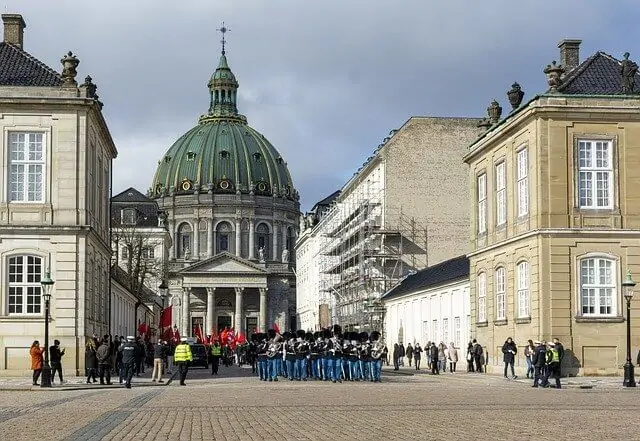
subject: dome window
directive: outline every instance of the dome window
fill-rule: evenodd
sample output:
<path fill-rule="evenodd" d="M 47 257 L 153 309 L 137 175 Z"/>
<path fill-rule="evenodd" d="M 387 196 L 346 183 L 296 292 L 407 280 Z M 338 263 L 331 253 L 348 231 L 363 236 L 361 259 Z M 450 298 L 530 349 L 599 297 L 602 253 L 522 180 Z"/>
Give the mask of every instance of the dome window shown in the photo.
<path fill-rule="evenodd" d="M 219 154 L 221 159 L 228 159 L 230 155 L 229 151 L 225 150 L 221 150 Z"/>
<path fill-rule="evenodd" d="M 187 160 L 190 161 L 194 161 L 196 156 L 196 153 L 191 151 L 188 151 L 187 154 Z"/>
<path fill-rule="evenodd" d="M 284 161 L 282 157 L 278 157 L 276 160 L 277 163 L 279 164 L 283 164 Z"/>
<path fill-rule="evenodd" d="M 171 160 L 171 156 L 168 155 L 164 157 L 164 161 L 165 163 L 169 163 Z"/>
<path fill-rule="evenodd" d="M 163 190 L 163 185 L 160 183 L 159 182 L 156 186 L 155 191 L 156 194 L 161 194 Z"/>
<path fill-rule="evenodd" d="M 261 193 L 266 193 L 269 191 L 269 187 L 267 183 L 265 182 L 259 182 L 256 186 L 257 191 Z"/>
<path fill-rule="evenodd" d="M 218 184 L 218 188 L 221 190 L 225 191 L 229 191 L 233 189 L 230 181 L 226 179 L 222 179 Z"/>
<path fill-rule="evenodd" d="M 185 178 L 181 181 L 180 188 L 180 189 L 184 191 L 188 191 L 192 189 L 192 182 Z"/>
<path fill-rule="evenodd" d="M 262 157 L 261 153 L 257 152 L 256 151 L 253 155 L 255 161 L 257 162 L 261 162 Z"/>

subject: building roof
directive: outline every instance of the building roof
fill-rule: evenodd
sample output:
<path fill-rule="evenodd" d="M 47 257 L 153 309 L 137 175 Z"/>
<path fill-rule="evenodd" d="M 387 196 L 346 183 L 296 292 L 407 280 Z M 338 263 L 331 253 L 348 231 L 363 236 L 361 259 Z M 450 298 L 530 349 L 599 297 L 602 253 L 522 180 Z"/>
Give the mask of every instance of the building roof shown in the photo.
<path fill-rule="evenodd" d="M 594 54 L 585 60 L 579 65 L 564 76 L 562 85 L 558 89 L 559 93 L 563 94 L 578 95 L 624 95 L 622 87 L 621 65 L 621 61 L 610 55 L 600 51 Z M 635 78 L 635 87 L 634 92 L 640 93 L 640 74 L 636 73 Z"/>
<path fill-rule="evenodd" d="M 329 206 L 341 193 L 341 190 L 337 190 L 330 195 L 319 201 L 313 206 L 312 211 L 314 211 L 318 208 Z"/>
<path fill-rule="evenodd" d="M 401 282 L 381 296 L 383 300 L 387 300 L 398 297 L 404 294 L 410 293 L 444 284 L 449 283 L 462 278 L 468 278 L 470 270 L 469 260 L 467 256 L 460 256 L 424 269 L 409 275 L 400 281 Z"/>
<path fill-rule="evenodd" d="M 0 86 L 58 87 L 62 85 L 61 75 L 25 51 L 13 44 L 4 42 L 0 42 Z"/>
<path fill-rule="evenodd" d="M 138 202 L 147 203 L 151 203 L 156 204 L 153 200 L 134 188 L 131 187 L 127 189 L 116 195 L 111 198 L 112 203 L 129 203 Z"/>
<path fill-rule="evenodd" d="M 158 227 L 159 215 L 159 208 L 156 202 L 143 194 L 134 188 L 131 187 L 126 190 L 111 198 L 111 218 L 114 226 L 119 226 L 122 222 L 122 210 L 131 209 L 135 209 L 135 226 L 140 227 Z"/>

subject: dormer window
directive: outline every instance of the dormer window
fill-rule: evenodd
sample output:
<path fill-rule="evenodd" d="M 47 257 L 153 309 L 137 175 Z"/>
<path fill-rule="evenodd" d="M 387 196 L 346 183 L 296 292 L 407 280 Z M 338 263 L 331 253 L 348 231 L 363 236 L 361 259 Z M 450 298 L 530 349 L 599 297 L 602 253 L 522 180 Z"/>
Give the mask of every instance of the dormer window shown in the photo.
<path fill-rule="evenodd" d="M 121 212 L 121 223 L 124 225 L 134 225 L 136 224 L 137 216 L 136 210 L 132 208 L 126 208 L 128 209 L 123 209 Z"/>
<path fill-rule="evenodd" d="M 282 157 L 278 157 L 276 160 L 278 164 L 283 164 L 284 161 Z"/>
<path fill-rule="evenodd" d="M 187 160 L 190 161 L 194 161 L 196 156 L 196 153 L 191 151 L 188 151 L 187 154 Z"/>
<path fill-rule="evenodd" d="M 230 155 L 229 151 L 225 150 L 221 150 L 219 154 L 222 159 L 228 159 Z"/>
<path fill-rule="evenodd" d="M 257 152 L 256 151 L 253 155 L 253 157 L 256 162 L 260 162 L 262 158 L 262 157 L 261 153 Z"/>
<path fill-rule="evenodd" d="M 169 163 L 171 160 L 171 156 L 168 155 L 164 157 L 164 161 L 165 163 Z"/>

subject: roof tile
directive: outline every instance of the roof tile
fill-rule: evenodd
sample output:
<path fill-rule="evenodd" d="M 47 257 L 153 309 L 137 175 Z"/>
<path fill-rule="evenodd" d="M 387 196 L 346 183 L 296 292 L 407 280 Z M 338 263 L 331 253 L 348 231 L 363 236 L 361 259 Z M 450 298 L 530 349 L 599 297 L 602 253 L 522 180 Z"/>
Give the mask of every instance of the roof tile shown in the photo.
<path fill-rule="evenodd" d="M 558 89 L 560 93 L 574 95 L 623 95 L 621 82 L 622 82 L 621 71 L 621 61 L 603 52 L 597 52 L 588 58 L 564 77 L 563 83 Z M 636 74 L 636 83 L 634 92 L 640 93 L 640 74 Z"/>
<path fill-rule="evenodd" d="M 26 52 L 18 47 L 10 43 L 0 42 L 0 86 L 24 86 L 47 87 L 56 87 L 62 85 L 62 80 L 60 74 Z"/>

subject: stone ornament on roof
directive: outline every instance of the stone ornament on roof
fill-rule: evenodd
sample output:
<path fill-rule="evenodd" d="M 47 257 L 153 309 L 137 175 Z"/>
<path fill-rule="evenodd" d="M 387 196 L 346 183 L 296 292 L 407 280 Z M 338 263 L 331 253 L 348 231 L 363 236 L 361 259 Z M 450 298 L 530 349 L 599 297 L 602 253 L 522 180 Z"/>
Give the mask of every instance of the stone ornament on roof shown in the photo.
<path fill-rule="evenodd" d="M 624 59 L 621 63 L 621 81 L 622 93 L 628 95 L 635 94 L 635 77 L 638 71 L 638 64 L 630 60 L 629 59 L 630 53 L 625 51 Z"/>
<path fill-rule="evenodd" d="M 565 72 L 565 68 L 554 60 L 551 64 L 547 65 L 543 72 L 547 75 L 547 81 L 550 88 L 547 92 L 553 93 L 557 93 L 559 88 L 562 84 L 562 76 Z"/>
<path fill-rule="evenodd" d="M 492 124 L 497 124 L 499 121 L 502 114 L 502 108 L 496 100 L 493 100 L 487 110 L 489 118 L 489 122 Z"/>
<path fill-rule="evenodd" d="M 77 67 L 80 62 L 78 58 L 70 51 L 60 60 L 63 66 L 63 70 L 61 75 L 63 82 L 63 87 L 76 87 L 78 82 L 74 79 L 77 75 Z"/>
<path fill-rule="evenodd" d="M 524 92 L 523 92 L 518 82 L 514 82 L 511 88 L 507 93 L 507 96 L 513 110 L 517 109 L 521 104 L 524 96 Z"/>

